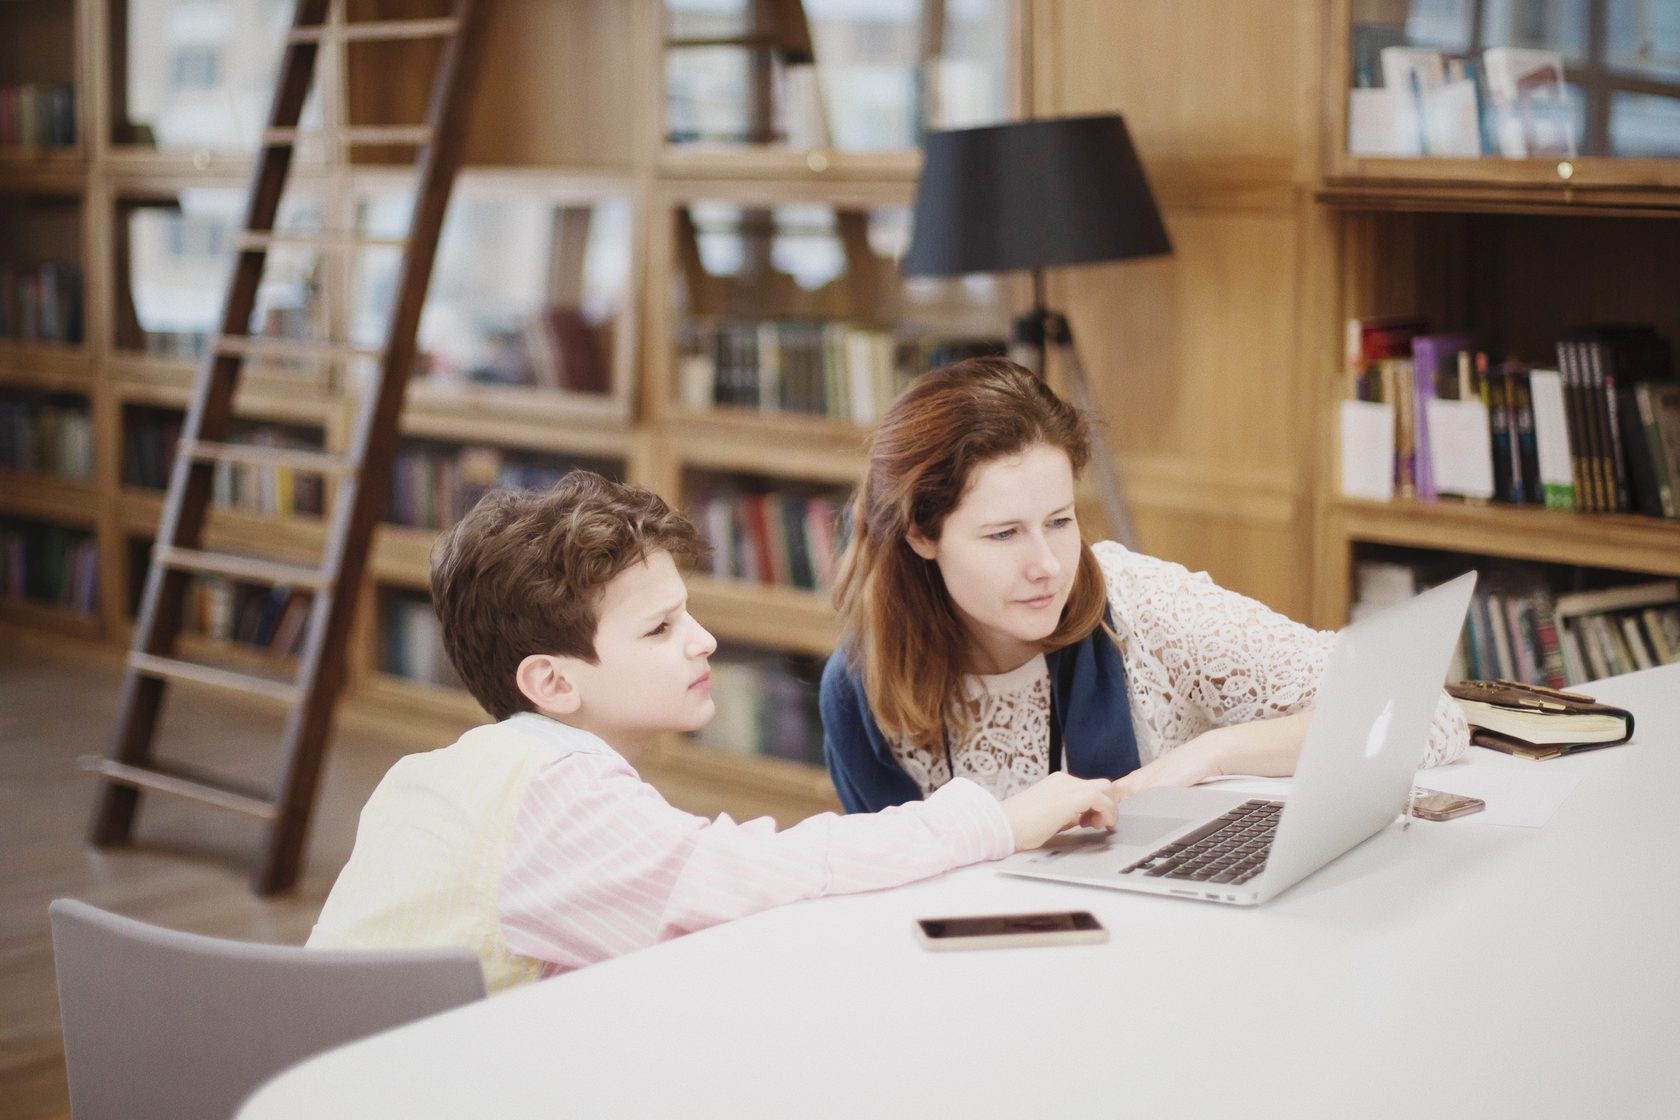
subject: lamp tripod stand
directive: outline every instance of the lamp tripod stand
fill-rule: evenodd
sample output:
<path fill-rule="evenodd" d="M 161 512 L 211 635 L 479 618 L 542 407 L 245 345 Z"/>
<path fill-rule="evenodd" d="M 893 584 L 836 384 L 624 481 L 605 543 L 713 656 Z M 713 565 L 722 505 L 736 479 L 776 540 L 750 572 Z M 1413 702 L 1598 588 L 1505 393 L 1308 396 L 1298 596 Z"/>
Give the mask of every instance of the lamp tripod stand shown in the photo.
<path fill-rule="evenodd" d="M 1063 314 L 1044 308 L 1042 297 L 1042 278 L 1034 271 L 1035 307 L 1015 320 L 1012 327 L 1010 351 L 1012 360 L 1033 370 L 1041 379 L 1047 377 L 1047 353 L 1053 347 L 1074 405 L 1087 417 L 1091 429 L 1090 460 L 1095 484 L 1111 537 L 1133 551 L 1138 548 L 1138 539 L 1123 485 L 1112 455 L 1100 429 L 1101 418 L 1083 369 L 1068 321 Z"/>

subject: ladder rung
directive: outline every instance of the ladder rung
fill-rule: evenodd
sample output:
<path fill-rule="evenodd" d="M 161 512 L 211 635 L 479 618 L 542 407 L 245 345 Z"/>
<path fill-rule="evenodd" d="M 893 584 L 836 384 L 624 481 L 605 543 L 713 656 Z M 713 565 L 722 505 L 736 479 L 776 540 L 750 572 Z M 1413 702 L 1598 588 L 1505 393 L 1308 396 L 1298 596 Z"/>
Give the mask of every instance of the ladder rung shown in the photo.
<path fill-rule="evenodd" d="M 311 358 L 362 358 L 378 360 L 384 356 L 382 350 L 317 339 L 301 339 L 270 336 L 240 336 L 218 335 L 211 346 L 217 353 L 253 356 Z"/>
<path fill-rule="evenodd" d="M 154 561 L 170 568 L 248 579 L 273 586 L 305 587 L 318 590 L 327 587 L 331 579 L 319 569 L 300 565 L 289 564 L 232 554 L 217 553 L 162 545 L 154 549 Z"/>
<path fill-rule="evenodd" d="M 184 441 L 179 452 L 199 461 L 240 463 L 259 466 L 284 467 L 321 475 L 341 476 L 354 472 L 357 466 L 344 456 L 304 449 L 204 441 Z"/>
<path fill-rule="evenodd" d="M 404 249 L 407 243 L 404 239 L 372 237 L 341 233 L 301 232 L 274 231 L 270 232 L 244 231 L 236 236 L 236 248 L 240 251 L 256 251 L 278 246 L 293 246 L 323 250 L 351 250 L 365 248 L 381 248 Z"/>
<path fill-rule="evenodd" d="M 293 683 L 132 650 L 127 657 L 129 667 L 147 676 L 206 685 L 262 697 L 289 705 L 298 703 L 303 691 Z"/>
<path fill-rule="evenodd" d="M 664 46 L 669 49 L 695 48 L 729 46 L 756 47 L 760 48 L 777 46 L 779 42 L 776 37 L 766 34 L 748 34 L 746 35 L 685 37 L 666 40 Z"/>
<path fill-rule="evenodd" d="M 280 808 L 273 802 L 221 787 L 202 780 L 179 776 L 155 769 L 134 766 L 98 756 L 84 756 L 77 761 L 81 769 L 120 783 L 181 796 L 267 820 L 278 819 Z"/>
<path fill-rule="evenodd" d="M 379 145 L 420 146 L 430 142 L 434 130 L 428 125 L 375 125 L 303 130 L 296 128 L 267 128 L 263 134 L 263 147 L 282 147 L 295 145 L 303 137 L 315 137 L 327 143 L 341 142 L 353 145 Z"/>
<path fill-rule="evenodd" d="M 289 36 L 291 42 L 348 41 L 386 41 L 445 37 L 455 34 L 459 27 L 459 21 L 453 18 L 399 20 L 370 20 L 331 25 L 313 26 L 293 30 Z"/>

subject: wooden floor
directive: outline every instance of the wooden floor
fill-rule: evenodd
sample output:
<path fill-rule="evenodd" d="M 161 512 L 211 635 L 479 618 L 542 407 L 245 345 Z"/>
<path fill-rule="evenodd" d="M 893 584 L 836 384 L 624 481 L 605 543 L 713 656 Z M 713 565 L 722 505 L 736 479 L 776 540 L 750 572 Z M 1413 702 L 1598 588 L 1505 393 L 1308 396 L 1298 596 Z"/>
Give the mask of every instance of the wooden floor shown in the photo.
<path fill-rule="evenodd" d="M 78 755 L 107 751 L 120 676 L 116 656 L 42 648 L 12 631 L 0 631 L 0 1020 L 0 1119 L 69 1116 L 47 913 L 48 901 L 65 895 L 168 927 L 226 937 L 296 945 L 305 939 L 333 881 L 349 853 L 360 807 L 386 769 L 403 753 L 440 746 L 436 730 L 402 733 L 351 714 L 343 719 L 324 773 L 303 879 L 288 896 L 261 900 L 249 889 L 249 872 L 263 836 L 258 821 L 156 794 L 144 798 L 133 848 L 101 851 L 87 847 L 83 839 L 96 783 L 75 769 Z M 165 738 L 182 755 L 243 777 L 272 779 L 269 748 L 278 741 L 279 719 L 265 710 L 178 689 L 165 718 Z"/>

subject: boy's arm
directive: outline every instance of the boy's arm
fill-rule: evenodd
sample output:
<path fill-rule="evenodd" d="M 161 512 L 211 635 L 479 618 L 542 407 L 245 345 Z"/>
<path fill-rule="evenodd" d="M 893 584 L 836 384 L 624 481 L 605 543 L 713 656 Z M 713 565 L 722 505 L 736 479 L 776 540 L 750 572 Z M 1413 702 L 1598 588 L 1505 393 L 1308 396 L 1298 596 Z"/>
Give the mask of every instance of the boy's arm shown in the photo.
<path fill-rule="evenodd" d="M 575 754 L 541 771 L 522 801 L 497 902 L 508 948 L 567 970 L 798 899 L 895 886 L 984 859 L 1000 858 L 1015 849 L 1010 824 L 996 800 L 975 784 L 959 779 L 925 800 L 879 813 L 853 816 L 819 815 L 779 832 L 768 817 L 739 824 L 724 816 L 712 821 L 674 808 L 616 757 Z"/>

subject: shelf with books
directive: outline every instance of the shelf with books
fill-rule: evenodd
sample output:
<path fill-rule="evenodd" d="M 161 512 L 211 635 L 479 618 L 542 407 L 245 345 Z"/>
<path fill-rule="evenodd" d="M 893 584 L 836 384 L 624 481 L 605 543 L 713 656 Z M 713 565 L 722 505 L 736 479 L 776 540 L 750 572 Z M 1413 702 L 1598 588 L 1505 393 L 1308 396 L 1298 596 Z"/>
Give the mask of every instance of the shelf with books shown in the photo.
<path fill-rule="evenodd" d="M 83 205 L 78 194 L 10 190 L 0 191 L 0 270 L 0 338 L 26 346 L 73 352 L 84 343 L 84 298 L 82 260 Z"/>
<path fill-rule="evenodd" d="M 503 409 L 512 414 L 540 412 L 595 424 L 629 425 L 634 401 L 638 316 L 630 285 L 641 267 L 632 184 L 620 177 L 548 174 L 519 169 L 468 168 L 458 179 L 444 224 L 433 276 L 419 330 L 422 357 L 407 400 L 432 412 Z M 376 248 L 357 255 L 352 280 L 352 342 L 376 347 L 383 339 L 398 253 Z M 403 179 L 364 171 L 356 178 L 357 229 L 372 237 L 396 237 L 406 230 L 412 199 Z"/>
<path fill-rule="evenodd" d="M 327 489 L 320 475 L 287 467 L 226 463 L 217 465 L 212 484 L 212 500 L 222 507 L 279 520 L 296 518 L 319 519 L 325 511 Z M 184 417 L 180 411 L 149 405 L 128 403 L 121 408 L 122 456 L 121 478 L 126 496 L 135 491 L 164 492 L 173 469 L 176 444 Z M 247 416 L 236 420 L 231 432 L 232 443 L 318 451 L 326 448 L 326 434 L 322 428 L 268 421 Z"/>
<path fill-rule="evenodd" d="M 62 519 L 58 510 L 43 510 L 29 517 L 0 516 L 0 599 L 21 602 L 96 621 L 99 604 L 99 553 L 96 537 L 83 522 Z"/>
<path fill-rule="evenodd" d="M 1333 377 L 1326 422 L 1340 435 L 1326 447 L 1315 611 L 1321 625 L 1341 622 L 1350 597 L 1348 557 L 1363 541 L 1643 573 L 1674 574 L 1680 552 L 1680 504 L 1674 488 L 1680 445 L 1680 388 L 1672 358 L 1673 339 L 1680 337 L 1680 311 L 1668 295 L 1680 279 L 1680 191 L 1666 194 L 1663 208 L 1640 216 L 1531 212 L 1514 188 L 1500 207 L 1455 212 L 1446 208 L 1401 209 L 1344 200 L 1329 207 L 1340 296 L 1336 321 L 1345 334 L 1342 369 Z"/>
<path fill-rule="evenodd" d="M 296 657 L 307 624 L 310 593 L 292 588 L 249 583 L 220 576 L 196 575 L 191 578 L 183 597 L 183 655 L 192 660 L 250 670 L 272 678 L 289 678 L 295 675 Z M 124 579 L 125 589 L 123 628 L 131 633 L 151 561 L 152 537 L 135 533 L 126 538 Z"/>
<path fill-rule="evenodd" d="M 857 444 L 908 380 L 929 367 L 970 354 L 1001 352 L 1010 290 L 1000 279 L 983 275 L 958 281 L 902 278 L 896 265 L 908 238 L 907 188 L 896 184 L 717 183 L 668 184 L 652 252 L 666 262 L 670 299 L 656 305 L 651 337 L 670 341 L 656 346 L 649 360 L 661 408 L 685 420 L 706 414 L 763 424 L 806 421 L 803 431 Z"/>
<path fill-rule="evenodd" d="M 1649 574 L 1538 562 L 1504 563 L 1485 556 L 1432 551 L 1419 548 L 1364 545 L 1355 551 L 1353 617 L 1409 596 L 1471 567 L 1481 573 L 1458 652 L 1449 674 L 1451 679 L 1507 679 L 1567 689 L 1595 679 L 1680 661 L 1680 578 L 1652 578 Z"/>
<path fill-rule="evenodd" d="M 59 392 L 0 385 L 0 471 L 67 482 L 88 482 L 93 474 L 94 459 L 90 418 L 90 399 L 86 393 Z"/>
<path fill-rule="evenodd" d="M 1324 90 L 1329 170 L 1333 177 L 1429 181 L 1497 182 L 1509 190 L 1637 186 L 1659 190 L 1680 186 L 1680 70 L 1654 50 L 1649 16 L 1606 0 L 1562 6 L 1497 6 L 1423 3 L 1419 0 L 1343 0 L 1330 5 Z"/>
<path fill-rule="evenodd" d="M 80 73 L 78 45 L 83 28 L 78 7 L 63 0 L 20 0 L 0 6 L 0 157 L 25 160 L 47 155 L 79 155 L 82 133 L 79 117 L 85 110 L 76 94 Z"/>

